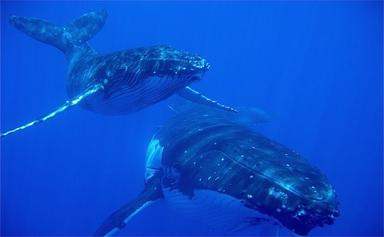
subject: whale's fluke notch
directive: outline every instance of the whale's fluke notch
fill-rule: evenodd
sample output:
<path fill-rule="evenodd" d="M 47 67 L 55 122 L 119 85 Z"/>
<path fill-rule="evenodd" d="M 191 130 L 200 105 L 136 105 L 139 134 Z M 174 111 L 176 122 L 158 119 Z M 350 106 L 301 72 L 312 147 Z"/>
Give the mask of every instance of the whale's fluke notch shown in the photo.
<path fill-rule="evenodd" d="M 94 236 L 110 236 L 112 235 L 121 229 L 128 223 L 131 218 L 152 202 L 163 198 L 163 194 L 161 190 L 161 183 L 162 173 L 163 172 L 159 171 L 146 181 L 144 190 L 134 199 L 129 202 L 111 214 L 102 224 L 95 233 Z"/>
<path fill-rule="evenodd" d="M 101 84 L 100 84 L 98 84 L 92 87 L 84 93 L 82 95 L 78 96 L 71 100 L 67 100 L 64 104 L 52 112 L 42 117 L 32 121 L 28 123 L 0 134 L 0 137 L 4 137 L 13 133 L 23 130 L 27 128 L 46 121 L 65 111 L 70 108 L 76 105 L 82 101 L 89 96 L 94 94 L 104 88 Z"/>
<path fill-rule="evenodd" d="M 42 42 L 56 47 L 65 53 L 72 50 L 73 46 L 80 46 L 92 38 L 103 26 L 107 17 L 107 13 L 104 9 L 100 11 L 90 12 L 85 14 L 76 19 L 69 24 L 62 26 L 58 25 L 42 19 L 37 18 L 17 16 L 13 15 L 9 17 L 9 21 L 14 27 L 35 39 Z"/>

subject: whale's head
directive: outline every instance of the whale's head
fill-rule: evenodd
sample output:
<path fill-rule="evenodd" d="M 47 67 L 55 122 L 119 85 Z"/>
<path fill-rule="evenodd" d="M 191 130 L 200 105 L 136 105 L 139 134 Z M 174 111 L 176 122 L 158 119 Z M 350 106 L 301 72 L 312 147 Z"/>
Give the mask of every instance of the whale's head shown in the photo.
<path fill-rule="evenodd" d="M 195 81 L 200 80 L 210 66 L 205 59 L 195 54 L 168 46 L 153 46 L 120 51 L 112 54 L 91 56 L 81 60 L 75 64 L 70 73 L 70 79 L 68 85 L 68 94 L 72 97 L 80 94 L 91 85 L 97 83 L 103 84 L 103 90 L 82 104 L 84 108 L 104 114 L 121 114 L 137 111 L 171 96 Z"/>
<path fill-rule="evenodd" d="M 205 72 L 209 71 L 210 65 L 207 60 L 196 54 L 181 50 L 179 50 L 169 46 L 156 46 L 151 48 L 147 55 L 151 59 L 152 65 L 152 72 L 158 76 L 162 76 L 171 77 L 180 80 L 186 81 L 189 83 L 201 79 Z"/>

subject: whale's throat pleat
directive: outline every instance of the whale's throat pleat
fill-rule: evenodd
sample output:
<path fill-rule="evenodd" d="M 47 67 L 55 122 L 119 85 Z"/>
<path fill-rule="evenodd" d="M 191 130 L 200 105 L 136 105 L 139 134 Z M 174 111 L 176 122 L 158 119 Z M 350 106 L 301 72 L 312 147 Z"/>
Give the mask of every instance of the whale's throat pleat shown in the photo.
<path fill-rule="evenodd" d="M 124 80 L 113 82 L 106 84 L 104 93 L 100 93 L 89 100 L 84 106 L 86 108 L 100 113 L 113 115 L 114 114 L 121 114 L 134 112 L 142 109 L 150 105 L 158 102 L 172 95 L 176 91 L 184 87 L 184 83 L 178 82 L 176 78 L 170 77 L 164 77 L 152 76 L 145 78 L 134 77 L 132 76 Z"/>
<path fill-rule="evenodd" d="M 194 191 L 194 195 L 191 197 L 187 196 L 176 190 L 164 189 L 163 192 L 167 203 L 173 211 L 175 211 L 194 223 L 198 226 L 204 226 L 207 233 L 218 234 L 224 234 L 230 232 L 235 232 L 243 228 L 241 226 L 252 227 L 252 233 L 256 235 L 263 233 L 268 233 L 267 236 L 275 235 L 278 228 L 269 217 L 251 209 L 247 208 L 238 200 L 228 195 L 210 190 L 200 189 Z M 258 224 L 250 223 L 249 220 L 255 220 L 257 219 L 261 220 Z"/>

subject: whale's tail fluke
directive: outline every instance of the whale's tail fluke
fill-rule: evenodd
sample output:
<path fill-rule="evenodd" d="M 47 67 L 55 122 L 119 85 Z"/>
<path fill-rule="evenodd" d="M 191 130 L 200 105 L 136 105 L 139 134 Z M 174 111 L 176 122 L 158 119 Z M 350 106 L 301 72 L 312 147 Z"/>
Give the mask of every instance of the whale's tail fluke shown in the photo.
<path fill-rule="evenodd" d="M 48 21 L 36 18 L 16 16 L 12 15 L 9 19 L 11 24 L 21 31 L 33 38 L 44 43 L 52 45 L 64 52 L 66 54 L 72 51 L 75 46 L 82 46 L 94 36 L 103 26 L 107 17 L 107 13 L 104 9 L 100 11 L 90 12 L 83 15 L 68 24 L 63 26 L 57 25 Z"/>

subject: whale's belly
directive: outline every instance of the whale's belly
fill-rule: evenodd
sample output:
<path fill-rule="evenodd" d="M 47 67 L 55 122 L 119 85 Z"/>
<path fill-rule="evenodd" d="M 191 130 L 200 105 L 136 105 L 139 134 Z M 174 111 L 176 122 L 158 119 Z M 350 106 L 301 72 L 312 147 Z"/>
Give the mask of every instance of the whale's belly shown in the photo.
<path fill-rule="evenodd" d="M 249 208 L 245 207 L 239 200 L 227 195 L 209 190 L 197 189 L 192 197 L 187 196 L 176 190 L 171 190 L 165 187 L 163 190 L 166 202 L 170 209 L 186 219 L 187 220 L 193 222 L 198 228 L 203 227 L 205 232 L 209 234 L 223 235 L 228 234 L 243 234 L 245 230 L 253 235 L 262 236 L 275 236 L 280 227 L 269 217 Z"/>
<path fill-rule="evenodd" d="M 169 97 L 179 90 L 186 86 L 184 83 L 180 84 L 172 78 L 164 77 L 151 77 L 143 79 L 133 86 L 123 82 L 115 83 L 111 82 L 105 84 L 104 89 L 92 96 L 86 99 L 81 105 L 83 108 L 103 114 L 114 115 L 120 115 L 135 112 Z"/>

